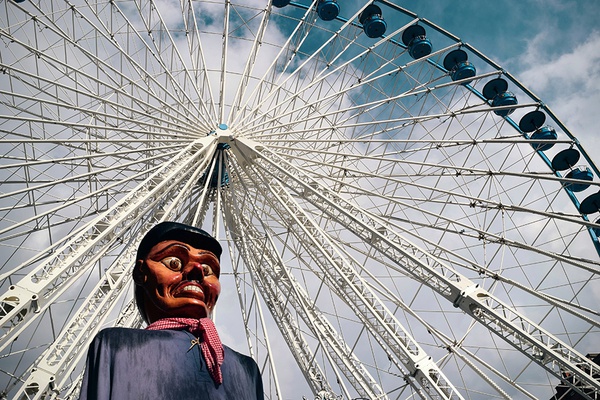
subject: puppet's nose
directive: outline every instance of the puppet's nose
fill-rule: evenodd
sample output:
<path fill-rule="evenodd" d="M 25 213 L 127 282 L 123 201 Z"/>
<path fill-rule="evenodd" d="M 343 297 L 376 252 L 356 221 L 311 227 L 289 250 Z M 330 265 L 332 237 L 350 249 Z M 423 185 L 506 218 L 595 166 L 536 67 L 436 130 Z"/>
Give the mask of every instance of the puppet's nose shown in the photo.
<path fill-rule="evenodd" d="M 194 280 L 200 282 L 204 281 L 204 265 L 200 263 L 196 262 L 191 262 L 186 265 L 183 271 L 183 278 L 186 280 Z"/>

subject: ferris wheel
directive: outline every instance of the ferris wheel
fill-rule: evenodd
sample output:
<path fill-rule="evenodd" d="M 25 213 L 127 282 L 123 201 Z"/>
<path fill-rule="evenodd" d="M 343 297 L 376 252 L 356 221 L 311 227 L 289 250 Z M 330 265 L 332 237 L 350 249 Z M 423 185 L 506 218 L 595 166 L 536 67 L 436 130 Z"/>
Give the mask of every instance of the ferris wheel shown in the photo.
<path fill-rule="evenodd" d="M 496 63 L 446 30 L 389 0 L 359 2 L 327 0 L 304 1 L 80 0 L 0 0 L 0 175 L 0 398 L 77 398 L 87 346 L 97 331 L 111 325 L 142 327 L 134 306 L 130 272 L 139 240 L 150 227 L 166 219 L 197 225 L 216 235 L 224 246 L 221 279 L 224 293 L 213 316 L 225 343 L 257 359 L 268 399 L 464 399 L 549 398 L 553 395 L 600 399 L 599 375 L 600 172 L 577 139 L 539 98 Z"/>

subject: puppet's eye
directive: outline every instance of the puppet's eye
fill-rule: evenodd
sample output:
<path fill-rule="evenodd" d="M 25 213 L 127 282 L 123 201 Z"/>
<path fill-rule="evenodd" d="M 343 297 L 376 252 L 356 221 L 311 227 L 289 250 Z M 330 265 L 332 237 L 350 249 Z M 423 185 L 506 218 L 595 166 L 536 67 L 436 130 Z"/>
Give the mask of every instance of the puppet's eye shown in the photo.
<path fill-rule="evenodd" d="M 202 264 L 203 272 L 205 277 L 206 276 L 213 275 L 214 273 L 211 266 L 207 264 Z"/>
<path fill-rule="evenodd" d="M 164 265 L 170 269 L 175 271 L 179 271 L 181 270 L 183 265 L 182 261 L 179 258 L 171 256 L 163 259 L 161 261 Z"/>

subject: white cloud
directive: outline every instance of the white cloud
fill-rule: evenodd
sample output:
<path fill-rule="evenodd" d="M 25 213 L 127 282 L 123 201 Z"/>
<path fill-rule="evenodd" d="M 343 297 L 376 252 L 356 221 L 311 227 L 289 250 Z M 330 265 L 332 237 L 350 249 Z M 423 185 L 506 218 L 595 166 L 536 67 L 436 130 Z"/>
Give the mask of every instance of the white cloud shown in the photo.
<path fill-rule="evenodd" d="M 565 47 L 568 51 L 554 58 L 549 58 L 550 49 L 543 45 L 549 32 L 541 32 L 529 42 L 527 53 L 523 55 L 521 61 L 524 68 L 518 75 L 520 80 L 547 104 L 559 118 L 578 139 L 597 165 L 600 165 L 600 156 L 594 153 L 594 149 L 600 148 L 600 135 L 598 131 L 600 98 L 600 31 L 592 31 L 586 40 L 579 45 L 571 48 Z"/>

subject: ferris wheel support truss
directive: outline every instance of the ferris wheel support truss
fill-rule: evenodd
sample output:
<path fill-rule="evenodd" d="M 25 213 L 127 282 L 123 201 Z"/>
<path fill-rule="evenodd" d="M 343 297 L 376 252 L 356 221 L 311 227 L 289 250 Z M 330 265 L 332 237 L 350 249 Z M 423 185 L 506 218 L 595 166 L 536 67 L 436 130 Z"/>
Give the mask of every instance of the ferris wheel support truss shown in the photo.
<path fill-rule="evenodd" d="M 254 162 L 266 174 L 284 181 L 294 191 L 317 206 L 325 213 L 363 240 L 369 240 L 377 250 L 395 262 L 415 279 L 429 287 L 511 345 L 534 362 L 548 371 L 583 396 L 596 400 L 600 398 L 600 382 L 593 377 L 600 375 L 600 367 L 572 348 L 476 284 L 435 257 L 400 236 L 390 227 L 386 227 L 385 233 L 380 232 L 376 227 L 389 225 L 387 222 L 347 201 L 309 177 L 305 176 L 286 160 L 270 151 L 258 143 L 246 138 L 236 138 L 235 143 L 241 153 L 260 155 L 265 164 Z M 568 380 L 564 380 L 565 370 L 573 375 L 575 384 Z"/>
<path fill-rule="evenodd" d="M 132 230 L 132 226 L 141 221 L 146 230 L 172 214 L 175 206 L 189 187 L 195 183 L 199 174 L 205 170 L 218 143 L 215 136 L 197 140 L 181 150 L 178 156 L 173 158 L 102 215 L 98 217 L 59 249 L 48 259 L 15 284 L 0 299 L 0 322 L 3 334 L 0 343 L 0 351 L 10 345 L 25 328 L 39 317 L 52 304 L 52 300 L 69 287 L 68 283 L 73 281 L 94 265 L 98 254 L 103 254 L 111 248 L 118 245 L 124 233 Z M 129 248 L 108 268 L 90 295 L 75 314 L 60 335 L 33 365 L 33 371 L 18 393 L 28 399 L 40 398 L 48 389 L 52 391 L 65 384 L 69 374 L 83 355 L 82 349 L 86 348 L 93 337 L 90 331 L 96 332 L 112 309 L 125 286 L 124 281 L 134 261 L 135 249 L 131 242 Z M 167 206 L 164 200 L 171 198 L 171 205 Z M 166 193 L 178 193 L 178 196 L 165 196 Z"/>
<path fill-rule="evenodd" d="M 282 398 L 281 392 L 281 388 L 273 355 L 273 352 L 261 303 L 257 300 L 258 296 L 258 290 L 257 286 L 253 281 L 252 285 L 252 300 L 248 308 L 244 306 L 245 302 L 244 278 L 242 279 L 244 272 L 235 261 L 232 264 L 232 268 L 235 279 L 235 283 L 238 295 L 239 304 L 241 304 L 240 311 L 244 325 L 249 351 L 249 355 L 255 359 L 259 359 L 255 348 L 259 346 L 253 342 L 254 335 L 248 327 L 250 320 L 250 310 L 254 307 L 260 319 L 261 328 L 264 334 L 264 344 L 270 369 L 267 373 L 265 363 L 262 364 L 261 374 L 263 378 L 263 385 L 265 377 L 273 384 L 277 398 Z M 229 250 L 231 260 L 235 260 L 234 248 L 230 245 Z M 232 241 L 230 231 L 226 231 L 228 241 Z M 229 226 L 227 222 L 224 225 Z"/>
<path fill-rule="evenodd" d="M 311 388 L 315 393 L 324 390 L 328 393 L 333 393 L 332 389 L 324 378 L 324 374 L 320 367 L 315 361 L 315 356 L 301 334 L 300 329 L 293 317 L 284 306 L 286 302 L 283 298 L 275 283 L 265 274 L 259 278 L 266 268 L 261 265 L 266 258 L 257 259 L 256 254 L 261 254 L 254 247 L 258 241 L 249 241 L 245 235 L 254 233 L 246 231 L 247 226 L 241 217 L 231 215 L 227 216 L 234 225 L 230 227 L 233 240 L 236 244 L 242 258 L 249 267 L 255 271 L 253 281 L 261 291 L 267 305 L 282 335 Z"/>
<path fill-rule="evenodd" d="M 105 321 L 111 312 L 118 304 L 118 300 L 126 286 L 125 280 L 128 276 L 126 272 L 130 270 L 135 254 L 132 248 L 123 255 L 122 261 L 116 263 L 107 270 L 93 290 L 92 295 L 88 297 L 84 304 L 75 312 L 75 316 L 53 343 L 32 366 L 32 371 L 23 384 L 15 397 L 21 399 L 38 399 L 45 395 L 50 395 L 54 392 L 59 393 L 61 388 L 66 387 L 70 371 L 86 353 L 87 348 L 94 337 L 87 332 L 95 332 Z"/>
<path fill-rule="evenodd" d="M 252 212 L 244 208 L 248 201 L 229 198 L 228 206 L 224 208 L 228 220 L 234 222 L 231 231 L 234 235 L 234 242 L 239 243 L 246 253 L 242 255 L 244 259 L 253 269 L 253 277 L 265 291 L 268 296 L 267 303 L 270 309 L 282 307 L 277 313 L 287 315 L 286 321 L 291 321 L 295 324 L 293 317 L 285 309 L 284 305 L 288 304 L 296 310 L 317 339 L 322 347 L 328 350 L 325 354 L 339 368 L 361 397 L 383 399 L 387 398 L 381 388 L 320 310 L 316 307 L 314 302 L 293 277 L 278 253 L 270 233 L 259 233 L 249 220 L 243 217 L 246 212 Z M 334 395 L 332 389 L 324 384 L 322 371 L 315 375 L 312 369 L 306 367 L 298 360 L 303 372 L 312 381 L 316 383 L 312 385 L 315 394 L 320 393 L 324 390 Z M 252 245 L 248 246 L 245 241 L 252 237 Z M 278 287 L 278 293 L 272 293 L 273 289 Z M 301 336 L 298 335 L 296 340 L 302 342 Z M 249 198 L 249 196 L 240 196 L 240 198 Z M 241 194 L 248 191 L 241 189 Z M 236 215 L 230 212 L 236 210 Z M 254 249 L 249 253 L 248 248 Z"/>
<path fill-rule="evenodd" d="M 462 396 L 428 355 L 368 286 L 349 262 L 338 250 L 331 240 L 291 197 L 281 185 L 271 182 L 271 193 L 275 198 L 270 204 L 282 220 L 287 222 L 289 226 L 298 226 L 300 230 L 293 232 L 303 244 L 310 247 L 309 252 L 319 260 L 320 271 L 331 289 L 350 306 L 354 305 L 356 315 L 382 347 L 391 349 L 390 360 L 403 372 L 405 366 L 409 371 L 402 374 L 410 385 L 416 380 L 423 390 L 432 398 L 450 399 L 455 398 L 462 398 Z M 243 139 L 244 146 L 254 142 Z M 248 149 L 241 154 L 252 154 L 252 150 Z M 270 170 L 268 176 L 274 175 Z"/>

